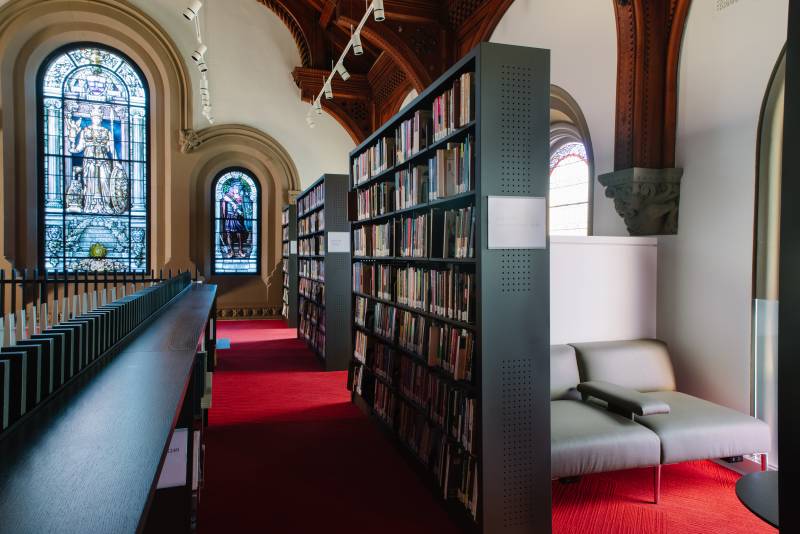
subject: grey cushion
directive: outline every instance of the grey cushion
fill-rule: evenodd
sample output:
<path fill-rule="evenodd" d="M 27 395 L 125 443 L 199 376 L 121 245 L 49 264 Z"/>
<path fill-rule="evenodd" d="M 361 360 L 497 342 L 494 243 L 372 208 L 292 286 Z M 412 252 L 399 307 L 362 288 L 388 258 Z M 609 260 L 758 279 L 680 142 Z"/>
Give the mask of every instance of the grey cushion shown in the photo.
<path fill-rule="evenodd" d="M 649 393 L 652 397 L 662 400 L 670 406 L 670 414 L 644 416 L 635 418 L 637 422 L 652 430 L 659 436 L 661 443 L 661 462 L 666 464 L 693 460 L 718 458 L 770 451 L 770 431 L 768 425 L 759 420 L 731 409 L 680 392 L 664 391 Z"/>
<path fill-rule="evenodd" d="M 658 437 L 648 429 L 625 418 L 583 402 L 568 400 L 551 401 L 551 473 L 554 478 L 658 465 L 660 457 L 660 449 Z"/>
<path fill-rule="evenodd" d="M 599 381 L 592 381 L 579 384 L 577 390 L 585 397 L 593 397 L 604 401 L 618 411 L 641 416 L 657 414 L 666 414 L 670 412 L 670 408 L 668 404 L 649 393 L 644 393 L 607 382 Z"/>
<path fill-rule="evenodd" d="M 604 381 L 640 391 L 675 391 L 674 373 L 666 345 L 659 340 L 630 340 L 626 341 L 597 342 L 572 344 L 578 354 L 578 363 L 582 382 L 593 381 Z"/>
<path fill-rule="evenodd" d="M 550 396 L 551 400 L 564 399 L 570 399 L 577 400 L 579 396 L 576 391 L 576 387 L 580 381 L 575 351 L 570 345 L 550 345 Z"/>

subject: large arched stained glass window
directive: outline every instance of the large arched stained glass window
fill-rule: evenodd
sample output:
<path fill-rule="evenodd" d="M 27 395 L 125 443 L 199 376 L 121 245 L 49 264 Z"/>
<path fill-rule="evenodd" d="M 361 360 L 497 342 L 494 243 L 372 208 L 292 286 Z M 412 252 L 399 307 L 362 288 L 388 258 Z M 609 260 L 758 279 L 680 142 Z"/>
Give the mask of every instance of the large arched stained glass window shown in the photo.
<path fill-rule="evenodd" d="M 561 146 L 551 154 L 550 163 L 550 183 L 549 194 L 550 234 L 555 235 L 571 235 L 586 236 L 588 232 L 589 206 L 589 170 L 586 149 L 583 143 L 577 142 L 569 142 Z"/>
<path fill-rule="evenodd" d="M 117 52 L 94 45 L 74 45 L 61 50 L 43 65 L 39 80 L 41 119 L 41 149 L 43 234 L 41 240 L 41 255 L 44 267 L 51 271 L 145 271 L 148 265 L 148 127 L 147 90 L 140 72 L 130 61 Z"/>
<path fill-rule="evenodd" d="M 221 172 L 213 182 L 214 223 L 212 240 L 214 244 L 213 274 L 256 274 L 260 273 L 259 228 L 259 188 L 256 180 L 248 171 L 238 168 L 230 168 Z"/>

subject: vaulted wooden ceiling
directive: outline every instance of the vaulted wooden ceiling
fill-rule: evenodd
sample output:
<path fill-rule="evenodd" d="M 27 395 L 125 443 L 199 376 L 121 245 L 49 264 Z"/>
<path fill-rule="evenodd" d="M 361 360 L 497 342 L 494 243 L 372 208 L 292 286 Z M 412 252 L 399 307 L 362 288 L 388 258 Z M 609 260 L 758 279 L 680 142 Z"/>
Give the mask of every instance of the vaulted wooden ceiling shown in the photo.
<path fill-rule="evenodd" d="M 453 63 L 481 41 L 488 39 L 513 0 L 384 0 L 386 20 L 379 23 L 370 20 L 361 31 L 364 55 L 359 56 L 349 53 L 345 59 L 345 65 L 352 77 L 346 82 L 336 75 L 333 84 L 334 99 L 322 101 L 323 108 L 347 130 L 355 142 L 359 142 L 395 113 L 410 90 L 415 89 L 420 92 Z M 304 101 L 311 102 L 319 92 L 332 66 L 350 39 L 351 27 L 355 27 L 363 16 L 366 6 L 365 0 L 257 0 L 277 14 L 291 32 L 299 50 L 302 64 L 294 69 L 293 76 Z"/>

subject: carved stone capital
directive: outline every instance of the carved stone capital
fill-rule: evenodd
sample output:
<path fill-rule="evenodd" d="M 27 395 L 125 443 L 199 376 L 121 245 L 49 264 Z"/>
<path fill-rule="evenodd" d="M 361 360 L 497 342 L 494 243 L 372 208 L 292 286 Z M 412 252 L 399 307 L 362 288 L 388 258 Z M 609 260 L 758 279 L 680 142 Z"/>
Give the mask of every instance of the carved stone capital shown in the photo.
<path fill-rule="evenodd" d="M 665 235 L 677 234 L 680 193 L 680 185 L 683 169 L 677 168 L 655 169 L 635 167 L 601 175 L 597 179 L 606 188 L 605 195 L 614 200 L 615 208 L 624 221 L 631 236 Z"/>
<path fill-rule="evenodd" d="M 302 193 L 302 190 L 289 190 L 288 193 L 288 203 L 291 204 L 296 204 L 296 200 L 298 196 Z"/>
<path fill-rule="evenodd" d="M 197 149 L 202 144 L 202 140 L 196 131 L 192 129 L 183 129 L 180 133 L 180 148 L 182 153 L 189 153 Z"/>

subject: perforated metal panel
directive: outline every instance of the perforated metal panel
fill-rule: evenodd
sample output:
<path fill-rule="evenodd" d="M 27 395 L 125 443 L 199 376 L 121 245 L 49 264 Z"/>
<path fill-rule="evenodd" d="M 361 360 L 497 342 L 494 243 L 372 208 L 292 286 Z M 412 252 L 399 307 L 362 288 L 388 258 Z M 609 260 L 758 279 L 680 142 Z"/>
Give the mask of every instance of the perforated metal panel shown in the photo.
<path fill-rule="evenodd" d="M 531 512 L 533 503 L 530 497 L 534 480 L 533 470 L 535 459 L 532 454 L 534 434 L 531 422 L 534 416 L 534 368 L 533 361 L 529 359 L 521 359 L 511 360 L 507 359 L 500 362 L 500 371 L 502 390 L 502 410 L 501 414 L 503 435 L 503 520 L 506 527 L 526 525 L 530 522 Z"/>
<path fill-rule="evenodd" d="M 533 260 L 533 252 L 528 250 L 506 250 L 501 253 L 501 269 L 500 273 L 501 285 L 501 291 L 505 293 L 510 292 L 530 292 L 532 288 L 533 271 L 532 270 Z"/>
<path fill-rule="evenodd" d="M 535 107 L 534 94 L 534 68 L 517 65 L 501 65 L 500 76 L 501 162 L 500 170 L 501 186 L 501 193 L 515 195 L 534 195 L 533 180 L 533 165 L 534 157 L 532 152 L 534 125 L 534 111 Z"/>

